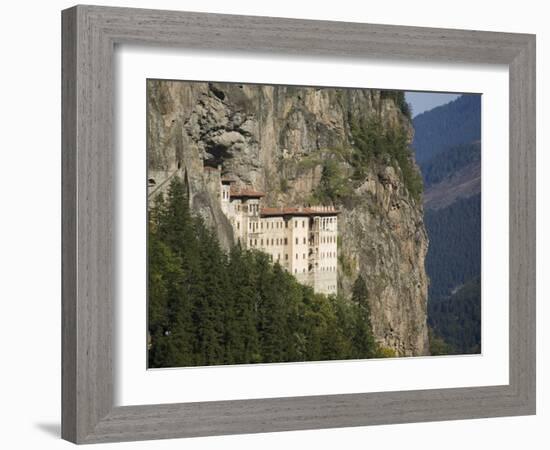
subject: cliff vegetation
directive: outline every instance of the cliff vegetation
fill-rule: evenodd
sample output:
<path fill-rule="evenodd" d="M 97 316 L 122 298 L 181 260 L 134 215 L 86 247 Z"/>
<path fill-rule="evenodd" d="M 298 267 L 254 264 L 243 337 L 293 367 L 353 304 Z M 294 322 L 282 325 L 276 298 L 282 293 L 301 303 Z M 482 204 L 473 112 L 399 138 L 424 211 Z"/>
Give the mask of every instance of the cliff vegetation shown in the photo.
<path fill-rule="evenodd" d="M 220 208 L 218 187 L 207 169 L 220 167 L 223 174 L 266 194 L 262 201 L 265 206 L 303 206 L 321 204 L 337 208 L 340 212 L 338 223 L 338 293 L 347 298 L 351 298 L 354 284 L 360 276 L 367 286 L 373 336 L 379 345 L 400 356 L 428 355 L 427 298 L 428 281 L 424 265 L 428 242 L 423 220 L 422 181 L 409 145 L 413 134 L 408 106 L 401 92 L 363 89 L 347 89 L 149 80 L 148 85 L 147 141 L 148 145 L 148 178 L 158 186 L 158 193 L 167 191 L 171 177 L 186 179 L 191 208 L 216 235 L 222 248 L 228 253 L 234 245 L 231 228 Z"/>

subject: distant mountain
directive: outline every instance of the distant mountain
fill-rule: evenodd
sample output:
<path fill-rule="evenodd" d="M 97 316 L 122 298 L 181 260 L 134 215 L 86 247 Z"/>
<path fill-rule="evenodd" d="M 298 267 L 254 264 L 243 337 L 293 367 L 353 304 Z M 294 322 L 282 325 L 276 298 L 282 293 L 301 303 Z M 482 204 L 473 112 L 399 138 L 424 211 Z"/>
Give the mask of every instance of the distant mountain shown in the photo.
<path fill-rule="evenodd" d="M 457 290 L 449 297 L 436 303 L 430 303 L 428 307 L 429 311 L 429 324 L 435 335 L 442 337 L 449 347 L 446 352 L 452 354 L 471 354 L 480 353 L 481 349 L 481 286 L 480 277 L 475 277 Z"/>
<path fill-rule="evenodd" d="M 425 223 L 429 238 L 429 245 L 426 260 L 426 269 L 430 278 L 429 295 L 429 303 L 435 303 L 447 297 L 458 287 L 473 278 L 480 275 L 481 267 L 481 194 L 470 197 L 459 199 L 450 205 L 440 209 L 425 211 Z"/>
<path fill-rule="evenodd" d="M 454 175 L 459 171 L 474 163 L 478 166 L 481 159 L 481 145 L 480 141 L 475 141 L 471 143 L 459 145 L 448 149 L 442 152 L 437 154 L 429 160 L 420 164 L 424 182 L 424 187 L 429 188 L 446 179 Z"/>
<path fill-rule="evenodd" d="M 423 176 L 424 190 L 425 223 L 429 239 L 426 268 L 430 281 L 428 296 L 428 320 L 430 328 L 430 348 L 433 354 L 450 354 L 479 353 L 481 328 L 480 323 L 481 223 L 481 97 L 477 95 L 463 95 L 454 101 L 421 114 L 413 120 L 415 134 L 412 146 Z"/>
<path fill-rule="evenodd" d="M 421 165 L 424 182 L 424 204 L 426 209 L 440 209 L 451 204 L 459 198 L 467 198 L 480 193 L 481 189 L 481 148 L 480 141 L 469 144 L 457 146 L 440 153 Z"/>
<path fill-rule="evenodd" d="M 481 96 L 477 94 L 465 94 L 450 103 L 440 106 L 416 116 L 413 120 L 413 125 L 415 132 L 412 147 L 414 148 L 417 162 L 421 164 L 429 160 L 436 155 L 450 148 L 480 140 L 481 136 Z"/>

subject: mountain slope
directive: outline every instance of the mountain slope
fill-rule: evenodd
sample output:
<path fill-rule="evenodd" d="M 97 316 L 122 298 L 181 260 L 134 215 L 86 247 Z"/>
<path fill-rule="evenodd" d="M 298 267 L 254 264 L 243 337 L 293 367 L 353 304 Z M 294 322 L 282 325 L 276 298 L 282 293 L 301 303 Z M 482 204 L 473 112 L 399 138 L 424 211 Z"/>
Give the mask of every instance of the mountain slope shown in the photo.
<path fill-rule="evenodd" d="M 427 314 L 427 279 L 424 266 L 427 244 L 421 197 L 422 181 L 408 145 L 412 136 L 412 126 L 403 102 L 403 93 L 390 94 L 368 89 L 345 89 L 150 80 L 148 86 L 148 176 L 157 186 L 173 174 L 186 178 L 192 207 L 218 235 L 224 248 L 231 246 L 232 237 L 225 224 L 219 201 L 218 184 L 209 182 L 208 168 L 221 166 L 223 174 L 266 194 L 262 201 L 265 206 L 297 206 L 311 204 L 332 205 L 339 209 L 338 228 L 338 293 L 349 296 L 354 281 L 361 275 L 368 288 L 373 331 L 378 342 L 401 356 L 425 355 L 428 351 Z"/>
<path fill-rule="evenodd" d="M 465 284 L 449 297 L 436 303 L 429 303 L 429 324 L 437 335 L 442 337 L 447 344 L 451 347 L 448 351 L 449 353 L 460 354 L 480 353 L 481 349 L 481 283 L 479 277 L 476 277 Z"/>
<path fill-rule="evenodd" d="M 415 132 L 414 139 L 412 143 L 415 153 L 417 162 L 421 164 L 427 161 L 436 155 L 452 147 L 463 144 L 467 144 L 481 139 L 481 96 L 476 94 L 465 94 L 450 103 L 440 106 L 416 116 L 413 121 Z"/>
<path fill-rule="evenodd" d="M 475 142 L 470 144 L 454 147 L 438 154 L 428 161 L 421 165 L 424 181 L 425 190 L 424 195 L 424 204 L 426 209 L 440 209 L 451 204 L 460 198 L 468 198 L 481 192 L 481 153 L 480 142 Z"/>

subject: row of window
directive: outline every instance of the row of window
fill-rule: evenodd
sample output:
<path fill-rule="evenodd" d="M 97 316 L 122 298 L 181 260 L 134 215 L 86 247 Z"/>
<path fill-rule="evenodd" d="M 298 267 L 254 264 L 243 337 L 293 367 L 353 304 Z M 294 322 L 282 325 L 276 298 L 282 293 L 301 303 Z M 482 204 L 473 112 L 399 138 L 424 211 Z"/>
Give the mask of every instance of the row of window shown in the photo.
<path fill-rule="evenodd" d="M 277 245 L 288 245 L 288 238 L 272 238 L 270 239 L 265 239 L 265 245 L 267 246 L 272 245 L 270 246 Z M 257 238 L 253 239 L 250 239 L 250 247 L 254 247 L 258 245 L 258 239 Z M 261 247 L 265 246 L 264 245 L 264 238 L 259 239 Z M 302 243 L 305 245 L 307 244 L 307 240 L 304 236 Z M 295 238 L 296 245 L 299 245 L 299 238 Z M 239 229 L 239 224 L 237 221 L 237 229 Z"/>
<path fill-rule="evenodd" d="M 331 228 L 331 225 L 336 224 L 336 217 L 326 217 L 320 219 L 320 225 L 321 229 L 327 229 Z"/>
<path fill-rule="evenodd" d="M 322 266 L 319 270 L 323 272 L 330 271 L 336 271 L 336 266 Z M 280 262 L 281 258 L 281 253 L 277 254 L 276 261 Z M 274 254 L 269 254 L 269 257 L 271 261 L 273 261 L 275 256 Z M 284 254 L 284 260 L 288 262 L 289 256 L 288 254 Z M 300 260 L 298 252 L 295 256 L 295 260 Z M 304 260 L 306 259 L 306 255 L 302 253 L 302 259 Z M 310 269 L 308 269 L 312 272 L 313 268 L 310 264 Z M 317 268 L 317 263 L 316 266 Z M 305 273 L 305 268 L 304 271 Z"/>
<path fill-rule="evenodd" d="M 274 256 L 273 254 L 269 254 L 269 257 L 272 262 L 274 260 Z M 281 258 L 279 257 L 282 255 L 278 254 L 277 255 L 276 261 L 280 261 Z M 289 260 L 288 259 L 288 254 L 283 255 L 285 256 L 285 261 Z"/>
<path fill-rule="evenodd" d="M 253 204 L 249 205 L 245 204 L 241 205 L 242 204 L 237 204 L 235 208 L 239 213 L 242 209 L 243 212 L 258 213 L 259 211 L 259 204 Z"/>
<path fill-rule="evenodd" d="M 269 229 L 279 229 L 288 228 L 289 222 L 275 221 L 268 222 L 260 221 L 258 227 L 258 222 L 249 222 L 249 230 L 255 230 L 262 229 L 260 230 Z M 250 205 L 250 208 L 254 208 L 254 211 L 258 212 L 258 205 Z M 306 222 L 305 220 L 302 220 L 302 228 L 305 228 Z M 299 221 L 295 221 L 295 227 L 297 229 Z M 264 226 L 265 223 L 265 228 Z"/>
<path fill-rule="evenodd" d="M 288 239 L 286 238 L 273 238 L 269 239 L 265 239 L 265 244 L 266 246 L 283 245 L 288 245 Z M 250 239 L 250 247 L 254 247 L 258 246 L 258 239 L 256 238 L 254 239 Z M 260 246 L 263 247 L 264 245 L 264 240 L 263 238 L 259 240 L 260 242 Z"/>
<path fill-rule="evenodd" d="M 336 266 L 331 266 L 329 267 L 323 267 L 319 270 L 322 272 L 336 272 L 337 269 Z M 295 274 L 297 274 L 299 269 L 295 268 L 294 271 Z M 301 271 L 304 273 L 306 273 L 306 269 L 305 268 Z M 309 271 L 313 271 L 313 268 L 311 267 L 310 266 Z"/>
<path fill-rule="evenodd" d="M 336 236 L 321 236 L 320 243 L 336 243 Z M 254 232 L 258 231 L 258 222 L 249 222 L 249 231 Z M 304 246 L 307 242 L 306 237 L 302 237 Z M 295 237 L 295 242 L 297 246 L 299 243 L 299 238 Z M 240 222 L 237 221 L 237 230 L 241 229 L 240 228 Z M 260 229 L 264 230 L 263 229 L 263 222 L 260 222 Z M 267 227 L 265 228 L 269 228 L 269 223 L 266 223 Z M 282 229 L 282 223 L 276 223 L 277 225 L 281 225 Z M 273 229 L 274 223 L 271 223 Z M 279 226 L 276 227 L 279 228 Z M 285 240 L 286 241 L 286 237 Z"/>
<path fill-rule="evenodd" d="M 265 242 L 266 246 L 270 246 L 288 245 L 288 238 L 273 238 L 271 239 L 266 239 Z M 321 252 L 320 259 L 330 258 L 337 258 L 337 252 L 332 251 L 330 252 Z M 258 246 L 258 238 L 254 239 L 249 239 L 249 246 L 252 248 Z M 260 239 L 260 247 L 264 247 L 264 239 Z M 306 255 L 304 252 L 302 255 L 302 259 L 306 259 Z M 294 259 L 299 259 L 299 255 L 300 254 L 296 253 L 296 258 Z M 298 244 L 298 238 L 296 238 L 296 244 Z M 306 243 L 305 237 L 303 243 Z M 318 249 L 316 249 L 316 254 L 318 253 Z M 310 249 L 310 255 L 312 252 Z"/>
<path fill-rule="evenodd" d="M 321 240 L 320 238 L 321 243 L 336 243 L 336 236 L 321 236 Z"/>

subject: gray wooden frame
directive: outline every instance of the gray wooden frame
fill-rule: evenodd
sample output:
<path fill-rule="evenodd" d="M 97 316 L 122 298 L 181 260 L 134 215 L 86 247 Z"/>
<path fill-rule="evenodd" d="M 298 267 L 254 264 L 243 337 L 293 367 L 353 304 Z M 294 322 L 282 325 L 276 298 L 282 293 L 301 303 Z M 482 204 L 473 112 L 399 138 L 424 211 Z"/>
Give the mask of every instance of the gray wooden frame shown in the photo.
<path fill-rule="evenodd" d="M 62 438 L 78 443 L 86 443 L 307 429 L 535 414 L 535 39 L 533 35 L 226 15 L 88 6 L 76 6 L 62 12 L 62 208 Z M 230 401 L 114 407 L 112 355 L 113 325 L 113 197 L 113 51 L 117 43 L 134 43 L 176 47 L 332 57 L 408 59 L 420 61 L 504 64 L 509 67 L 510 97 L 510 342 L 510 379 L 508 385 L 498 386 Z"/>

